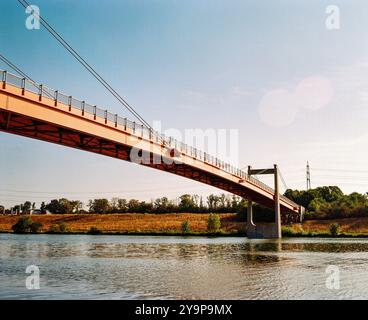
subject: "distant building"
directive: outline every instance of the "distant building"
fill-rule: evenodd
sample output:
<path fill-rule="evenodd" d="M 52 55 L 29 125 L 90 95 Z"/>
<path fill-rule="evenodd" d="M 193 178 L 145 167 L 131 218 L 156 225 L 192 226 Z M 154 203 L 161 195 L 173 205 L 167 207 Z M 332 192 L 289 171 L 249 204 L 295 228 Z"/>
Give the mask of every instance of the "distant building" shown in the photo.
<path fill-rule="evenodd" d="M 13 215 L 19 215 L 20 213 L 20 212 L 19 208 L 13 208 L 13 206 L 10 210 L 10 214 Z"/>
<path fill-rule="evenodd" d="M 42 214 L 42 211 L 39 209 L 31 209 L 29 212 L 30 215 L 35 214 Z"/>

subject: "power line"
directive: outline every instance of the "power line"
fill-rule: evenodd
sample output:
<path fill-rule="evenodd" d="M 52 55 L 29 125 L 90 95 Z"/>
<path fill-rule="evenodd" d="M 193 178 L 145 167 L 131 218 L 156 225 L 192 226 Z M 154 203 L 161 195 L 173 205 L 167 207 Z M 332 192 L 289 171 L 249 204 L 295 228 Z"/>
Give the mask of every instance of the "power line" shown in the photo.
<path fill-rule="evenodd" d="M 349 186 L 364 187 L 367 187 L 368 189 L 368 183 L 364 183 L 348 182 L 344 182 L 340 185 L 345 186 L 345 185 Z M 320 186 L 326 186 L 326 184 L 324 183 L 319 183 Z M 328 184 L 328 186 L 334 185 L 336 184 Z"/>
<path fill-rule="evenodd" d="M 61 194 L 65 194 L 69 195 L 73 194 L 80 195 L 85 194 L 85 195 L 108 194 L 119 194 L 117 193 L 126 194 L 144 192 L 148 192 L 166 190 L 172 190 L 174 187 L 168 187 L 164 188 L 155 188 L 147 189 L 131 190 L 97 191 L 40 191 L 22 190 L 4 189 L 0 189 L 0 196 L 5 194 L 1 193 L 12 194 L 24 194 L 22 193 L 31 194 L 44 194 L 45 196 L 49 195 L 51 196 Z M 181 187 L 175 187 L 175 190 L 185 189 L 186 190 L 190 190 L 205 191 L 206 188 L 209 188 L 206 186 L 200 186 L 189 188 L 185 186 Z"/>
<path fill-rule="evenodd" d="M 73 49 L 65 39 L 46 21 L 43 17 L 39 16 L 37 12 L 33 11 L 32 14 L 61 45 L 91 74 L 96 79 L 129 111 L 140 121 L 150 130 L 153 131 L 153 129 L 143 118 L 140 114 L 135 111 L 133 107 L 120 96 L 103 77 L 80 56 L 77 51 Z M 25 0 L 16 0 L 25 8 L 29 7 L 29 3 Z"/>
<path fill-rule="evenodd" d="M 281 181 L 283 185 L 286 190 L 289 189 L 282 174 L 280 169 L 278 169 L 279 175 L 281 179 Z"/>
<path fill-rule="evenodd" d="M 345 179 L 352 180 L 367 180 L 368 178 L 367 176 L 348 176 L 334 175 L 318 174 L 313 176 L 320 178 L 329 178 L 340 179 L 347 180 Z"/>
<path fill-rule="evenodd" d="M 339 172 L 349 172 L 364 173 L 368 173 L 368 170 L 362 170 L 346 169 L 339 169 L 323 168 L 313 168 L 314 171 L 322 171 Z"/>
<path fill-rule="evenodd" d="M 307 190 L 310 190 L 311 188 L 311 181 L 310 166 L 308 161 L 307 160 L 306 172 L 306 176 Z"/>

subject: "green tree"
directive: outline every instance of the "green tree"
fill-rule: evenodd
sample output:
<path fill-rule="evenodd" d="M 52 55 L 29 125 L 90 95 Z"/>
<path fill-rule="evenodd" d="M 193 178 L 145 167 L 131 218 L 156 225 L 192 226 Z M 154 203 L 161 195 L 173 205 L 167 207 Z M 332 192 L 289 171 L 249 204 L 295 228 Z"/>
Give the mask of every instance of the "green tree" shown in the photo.
<path fill-rule="evenodd" d="M 151 213 L 153 210 L 153 204 L 151 202 L 147 202 L 143 201 L 139 203 L 138 210 L 137 212 L 142 213 Z"/>
<path fill-rule="evenodd" d="M 118 205 L 119 203 L 119 198 L 115 197 L 113 197 L 110 202 L 110 208 L 111 212 L 113 212 L 114 213 L 119 211 Z"/>
<path fill-rule="evenodd" d="M 221 222 L 220 218 L 218 214 L 212 214 L 214 213 L 210 214 L 208 219 L 207 230 L 213 232 L 218 231 L 221 227 Z"/>
<path fill-rule="evenodd" d="M 219 201 L 220 201 L 219 197 L 213 194 L 212 194 L 207 197 L 207 201 L 208 207 L 210 212 L 216 212 L 218 208 Z"/>
<path fill-rule="evenodd" d="M 123 212 L 127 212 L 128 208 L 128 203 L 126 199 L 118 199 L 118 205 L 117 203 L 118 211 L 118 212 L 125 213 Z"/>
<path fill-rule="evenodd" d="M 231 208 L 233 212 L 238 212 L 239 206 L 241 202 L 242 199 L 238 196 L 234 195 L 232 195 L 231 202 Z"/>
<path fill-rule="evenodd" d="M 139 212 L 140 206 L 140 201 L 136 199 L 130 199 L 128 202 L 128 212 L 132 213 L 136 213 Z"/>
<path fill-rule="evenodd" d="M 207 212 L 206 208 L 203 201 L 203 197 L 201 196 L 200 195 L 199 206 L 199 212 L 203 212 L 201 213 Z"/>
<path fill-rule="evenodd" d="M 13 207 L 13 211 L 18 214 L 21 213 L 21 205 L 16 205 Z"/>
<path fill-rule="evenodd" d="M 81 202 L 77 200 L 75 201 L 71 201 L 65 198 L 58 199 L 60 200 L 55 199 L 51 200 L 48 204 L 44 206 L 44 209 L 50 211 L 51 213 L 58 214 L 70 214 L 76 211 L 77 208 L 82 204 Z"/>
<path fill-rule="evenodd" d="M 42 202 L 40 208 L 42 214 L 46 213 L 46 206 L 45 202 Z"/>
<path fill-rule="evenodd" d="M 163 197 L 155 200 L 153 206 L 154 204 L 155 212 L 158 213 L 168 213 L 170 209 L 170 202 L 167 197 Z"/>
<path fill-rule="evenodd" d="M 319 198 L 315 198 L 310 202 L 308 207 L 309 211 L 317 212 L 322 208 L 326 206 L 327 202 L 322 198 L 318 197 Z"/>
<path fill-rule="evenodd" d="M 324 199 L 327 202 L 331 202 L 336 201 L 342 198 L 344 195 L 340 188 L 336 186 L 322 186 L 324 187 L 319 187 L 315 189 L 316 197 L 320 197 Z"/>
<path fill-rule="evenodd" d="M 241 221 L 247 221 L 248 203 L 248 201 L 244 199 L 241 199 L 239 203 L 237 205 L 237 211 L 236 209 L 238 219 Z"/>
<path fill-rule="evenodd" d="M 59 225 L 59 229 L 61 233 L 63 233 L 67 231 L 67 225 L 63 222 L 62 221 Z"/>
<path fill-rule="evenodd" d="M 17 222 L 12 226 L 12 231 L 13 229 L 14 233 L 34 233 L 39 232 L 40 228 L 41 230 L 42 224 L 39 222 L 35 222 L 28 216 L 24 217 L 19 218 Z"/>
<path fill-rule="evenodd" d="M 102 199 L 98 199 L 90 200 L 88 207 L 89 207 L 89 212 L 94 213 L 100 213 L 100 214 L 109 212 L 110 210 L 110 205 L 108 200 L 104 198 Z"/>
<path fill-rule="evenodd" d="M 306 211 L 305 219 L 326 219 L 354 217 L 361 217 L 368 216 L 368 199 L 367 194 L 362 194 L 355 192 L 345 196 L 338 186 L 325 186 L 305 191 L 292 190 L 290 189 L 285 192 L 285 195 L 297 203 L 305 207 Z"/>
<path fill-rule="evenodd" d="M 337 223 L 332 223 L 330 226 L 330 232 L 332 236 L 337 236 L 340 232 L 340 225 Z"/>
<path fill-rule="evenodd" d="M 45 209 L 51 212 L 52 213 L 56 214 L 60 214 L 62 211 L 62 209 L 60 205 L 58 200 L 57 199 L 53 199 L 46 206 L 45 204 Z"/>
<path fill-rule="evenodd" d="M 32 205 L 33 204 L 29 201 L 27 201 L 21 206 L 22 208 L 22 212 L 23 214 L 27 214 L 31 211 Z"/>
<path fill-rule="evenodd" d="M 184 220 L 186 221 L 183 221 L 182 226 L 181 225 L 182 232 L 187 233 L 191 231 L 190 229 L 190 225 L 188 220 Z"/>
<path fill-rule="evenodd" d="M 30 232 L 33 233 L 38 233 L 42 227 L 43 226 L 42 223 L 38 222 L 32 222 L 30 226 Z"/>
<path fill-rule="evenodd" d="M 194 199 L 193 196 L 192 196 L 188 194 L 185 194 L 179 197 L 179 210 L 182 212 L 196 212 L 198 208 Z"/>
<path fill-rule="evenodd" d="M 219 197 L 219 204 L 220 208 L 219 208 L 221 212 L 227 211 L 226 210 L 226 206 L 227 204 L 226 199 L 227 201 L 226 196 L 223 192 Z"/>
<path fill-rule="evenodd" d="M 59 198 L 59 202 L 61 210 L 60 214 L 69 214 L 73 213 L 75 204 L 71 201 L 65 198 L 61 198 L 60 200 Z"/>

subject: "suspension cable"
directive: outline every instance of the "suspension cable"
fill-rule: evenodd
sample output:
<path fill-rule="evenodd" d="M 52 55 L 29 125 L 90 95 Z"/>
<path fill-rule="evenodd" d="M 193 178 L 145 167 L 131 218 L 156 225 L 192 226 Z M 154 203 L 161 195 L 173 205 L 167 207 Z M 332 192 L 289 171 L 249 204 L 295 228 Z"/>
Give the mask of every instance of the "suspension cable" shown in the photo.
<path fill-rule="evenodd" d="M 39 85 L 30 77 L 18 67 L 8 59 L 4 56 L 1 53 L 0 55 L 0 60 L 2 61 L 12 69 L 15 71 L 24 78 L 25 78 L 35 86 L 35 87 L 39 87 Z M 42 88 L 42 92 L 50 98 L 52 98 L 52 96 L 46 90 Z"/>
<path fill-rule="evenodd" d="M 283 185 L 286 190 L 289 189 L 282 174 L 280 169 L 277 171 L 279 171 L 279 175 L 281 179 Z"/>
<path fill-rule="evenodd" d="M 0 59 L 12 69 L 15 71 L 20 75 L 25 78 L 26 78 L 30 81 L 35 84 L 36 82 L 33 80 L 26 74 L 14 64 L 4 56 L 1 53 L 0 55 Z"/>
<path fill-rule="evenodd" d="M 138 119 L 143 124 L 151 131 L 154 129 L 136 112 L 132 106 L 121 97 L 102 76 L 81 57 L 71 46 L 44 18 L 40 16 L 37 12 L 33 11 L 32 14 L 61 45 L 95 78 L 120 102 L 126 109 L 132 113 L 134 117 Z M 29 7 L 29 3 L 25 0 L 16 0 L 25 8 Z"/>

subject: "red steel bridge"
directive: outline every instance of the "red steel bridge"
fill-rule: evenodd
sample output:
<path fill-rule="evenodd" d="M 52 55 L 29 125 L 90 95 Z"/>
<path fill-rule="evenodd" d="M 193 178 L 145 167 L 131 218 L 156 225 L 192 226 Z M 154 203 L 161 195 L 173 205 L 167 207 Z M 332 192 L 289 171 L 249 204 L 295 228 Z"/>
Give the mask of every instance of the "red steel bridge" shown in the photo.
<path fill-rule="evenodd" d="M 260 181 L 250 174 L 251 170 L 246 172 L 204 152 L 169 137 L 164 136 L 143 125 L 133 122 L 63 93 L 5 71 L 0 71 L 0 130 L 5 132 L 54 143 L 132 162 L 136 162 L 142 165 L 165 171 L 200 182 L 216 187 L 267 207 L 275 210 L 285 220 L 300 221 L 303 213 L 303 208 Z M 275 186 L 278 191 L 277 182 L 278 170 L 275 165 Z M 133 159 L 132 154 L 139 155 L 139 161 Z"/>

